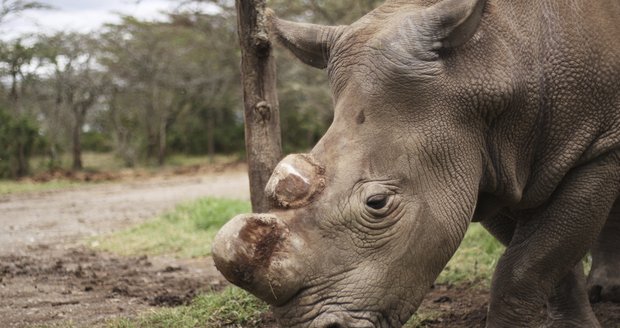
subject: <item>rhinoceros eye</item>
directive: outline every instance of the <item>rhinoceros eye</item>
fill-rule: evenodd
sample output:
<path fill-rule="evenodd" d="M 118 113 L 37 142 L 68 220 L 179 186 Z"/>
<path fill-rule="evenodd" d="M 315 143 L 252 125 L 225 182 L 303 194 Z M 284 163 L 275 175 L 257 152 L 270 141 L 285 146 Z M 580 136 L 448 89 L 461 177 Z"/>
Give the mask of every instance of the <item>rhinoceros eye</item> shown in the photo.
<path fill-rule="evenodd" d="M 379 195 L 374 195 L 369 197 L 366 201 L 366 206 L 372 209 L 376 210 L 380 210 L 384 208 L 387 204 L 389 195 L 383 194 L 377 194 Z"/>

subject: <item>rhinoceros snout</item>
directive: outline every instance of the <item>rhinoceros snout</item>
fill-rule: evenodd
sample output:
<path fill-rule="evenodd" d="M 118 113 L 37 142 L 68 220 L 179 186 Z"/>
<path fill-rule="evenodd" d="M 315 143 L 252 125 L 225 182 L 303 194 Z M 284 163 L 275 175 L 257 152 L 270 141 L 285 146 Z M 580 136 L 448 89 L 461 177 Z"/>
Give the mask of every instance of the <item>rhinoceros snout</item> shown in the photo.
<path fill-rule="evenodd" d="M 217 268 L 230 282 L 252 293 L 261 299 L 273 305 L 279 305 L 285 303 L 300 289 L 302 280 L 301 271 L 297 262 L 289 255 L 303 248 L 303 241 L 299 238 L 292 234 L 284 222 L 273 215 L 265 214 L 248 214 L 234 217 L 218 232 L 213 243 L 212 252 L 214 261 Z"/>

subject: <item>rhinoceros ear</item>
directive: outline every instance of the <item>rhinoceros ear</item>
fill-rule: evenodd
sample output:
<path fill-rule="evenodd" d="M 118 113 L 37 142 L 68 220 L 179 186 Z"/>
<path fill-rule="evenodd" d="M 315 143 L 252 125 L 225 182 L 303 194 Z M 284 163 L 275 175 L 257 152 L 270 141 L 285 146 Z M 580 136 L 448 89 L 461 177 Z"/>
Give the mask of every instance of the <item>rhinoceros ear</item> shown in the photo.
<path fill-rule="evenodd" d="M 424 34 L 429 37 L 431 50 L 437 50 L 457 47 L 462 45 L 468 41 L 475 33 L 480 23 L 487 0 L 444 0 L 422 11 L 425 28 Z"/>
<path fill-rule="evenodd" d="M 311 66 L 322 69 L 327 67 L 331 49 L 334 42 L 342 33 L 344 26 L 324 26 L 312 24 L 291 22 L 277 18 L 272 10 L 268 9 L 267 14 L 271 27 L 272 31 L 279 42 L 303 62 Z"/>

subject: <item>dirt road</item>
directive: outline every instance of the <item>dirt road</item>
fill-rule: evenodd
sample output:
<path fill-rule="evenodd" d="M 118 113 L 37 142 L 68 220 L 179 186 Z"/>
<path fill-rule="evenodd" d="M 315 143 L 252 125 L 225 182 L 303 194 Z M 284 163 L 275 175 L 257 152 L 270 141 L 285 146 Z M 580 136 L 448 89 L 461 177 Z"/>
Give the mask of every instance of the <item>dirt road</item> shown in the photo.
<path fill-rule="evenodd" d="M 69 242 L 85 236 L 91 236 L 115 230 L 145 220 L 172 208 L 179 203 L 206 196 L 211 196 L 242 199 L 249 199 L 249 190 L 247 173 L 241 170 L 201 176 L 177 176 L 154 178 L 148 180 L 122 183 L 109 183 L 69 190 L 4 196 L 0 196 L 0 254 L 15 254 L 24 251 L 26 246 L 45 244 L 52 245 L 62 242 Z"/>

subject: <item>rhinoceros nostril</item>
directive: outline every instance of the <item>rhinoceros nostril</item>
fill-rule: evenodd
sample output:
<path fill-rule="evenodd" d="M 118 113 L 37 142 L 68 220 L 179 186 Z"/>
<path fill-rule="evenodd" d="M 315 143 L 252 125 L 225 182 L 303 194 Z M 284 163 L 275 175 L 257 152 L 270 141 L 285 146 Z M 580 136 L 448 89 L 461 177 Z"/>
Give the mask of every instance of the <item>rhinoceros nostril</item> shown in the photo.
<path fill-rule="evenodd" d="M 313 321 L 310 326 L 312 328 L 345 328 L 346 326 L 343 319 L 339 315 L 332 313 L 328 313 L 330 314 L 325 314 L 320 316 Z"/>
<path fill-rule="evenodd" d="M 325 328 L 345 328 L 339 323 L 331 323 L 327 325 L 326 324 Z"/>

